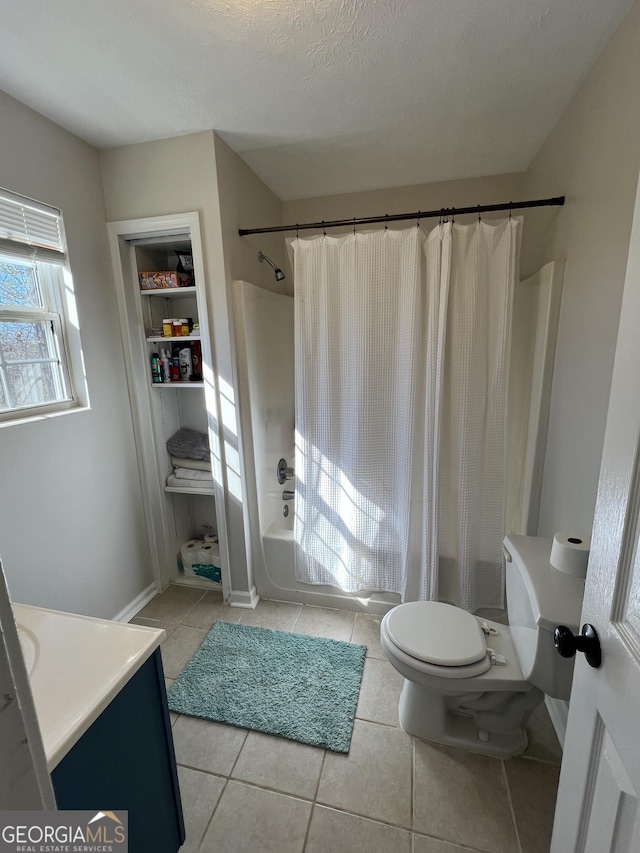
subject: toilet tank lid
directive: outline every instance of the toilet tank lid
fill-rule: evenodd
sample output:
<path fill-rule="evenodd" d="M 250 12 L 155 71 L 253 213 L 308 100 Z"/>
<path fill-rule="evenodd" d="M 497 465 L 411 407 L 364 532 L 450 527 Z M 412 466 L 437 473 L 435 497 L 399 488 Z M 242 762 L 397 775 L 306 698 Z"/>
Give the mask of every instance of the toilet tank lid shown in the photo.
<path fill-rule="evenodd" d="M 558 625 L 563 624 L 575 631 L 579 627 L 585 584 L 585 579 L 569 575 L 554 568 L 549 561 L 553 539 L 549 537 L 536 537 L 520 535 L 510 535 L 504 538 L 504 546 L 512 558 L 512 563 L 507 562 L 506 572 L 520 571 L 529 596 L 534 618 L 539 627 L 552 631 Z"/>
<path fill-rule="evenodd" d="M 409 602 L 393 609 L 386 617 L 388 634 L 395 645 L 411 656 L 428 663 L 449 667 L 470 665 L 485 657 L 487 650 L 484 634 L 477 619 L 469 613 L 452 605 L 436 602 Z"/>

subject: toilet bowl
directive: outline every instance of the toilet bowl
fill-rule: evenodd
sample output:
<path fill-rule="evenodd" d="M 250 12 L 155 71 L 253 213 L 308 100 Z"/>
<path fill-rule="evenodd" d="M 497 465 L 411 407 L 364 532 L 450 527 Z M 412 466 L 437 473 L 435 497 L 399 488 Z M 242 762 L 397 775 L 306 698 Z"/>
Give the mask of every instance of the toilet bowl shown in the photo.
<path fill-rule="evenodd" d="M 402 604 L 389 611 L 381 622 L 381 644 L 386 657 L 405 678 L 399 704 L 399 720 L 406 731 L 422 739 L 505 758 L 521 754 L 527 747 L 526 724 L 532 712 L 548 695 L 568 700 L 573 672 L 573 660 L 560 657 L 553 647 L 553 629 L 561 623 L 577 633 L 584 590 L 584 580 L 557 571 L 549 563 L 552 539 L 509 535 L 505 540 L 508 625 L 482 619 L 449 604 L 425 601 Z"/>

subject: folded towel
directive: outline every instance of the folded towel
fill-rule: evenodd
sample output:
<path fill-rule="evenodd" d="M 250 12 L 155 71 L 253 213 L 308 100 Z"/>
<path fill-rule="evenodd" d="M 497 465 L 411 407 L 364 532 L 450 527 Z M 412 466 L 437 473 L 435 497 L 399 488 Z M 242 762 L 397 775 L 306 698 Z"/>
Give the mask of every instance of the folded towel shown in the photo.
<path fill-rule="evenodd" d="M 212 477 L 210 469 L 208 471 L 182 467 L 178 467 L 174 469 L 174 475 L 177 479 L 181 479 L 189 481 L 205 481 L 212 482 Z"/>
<path fill-rule="evenodd" d="M 174 456 L 205 461 L 209 461 L 210 455 L 207 435 L 188 428 L 182 428 L 170 438 L 166 443 L 167 451 Z"/>
<path fill-rule="evenodd" d="M 209 461 L 204 461 L 182 458 L 171 456 L 171 464 L 176 468 L 186 468 L 196 470 L 211 471 L 211 465 Z"/>
<path fill-rule="evenodd" d="M 167 479 L 167 486 L 171 487 L 180 488 L 207 489 L 213 489 L 214 485 L 213 478 L 209 480 L 186 480 L 178 478 L 174 475 L 169 475 Z"/>

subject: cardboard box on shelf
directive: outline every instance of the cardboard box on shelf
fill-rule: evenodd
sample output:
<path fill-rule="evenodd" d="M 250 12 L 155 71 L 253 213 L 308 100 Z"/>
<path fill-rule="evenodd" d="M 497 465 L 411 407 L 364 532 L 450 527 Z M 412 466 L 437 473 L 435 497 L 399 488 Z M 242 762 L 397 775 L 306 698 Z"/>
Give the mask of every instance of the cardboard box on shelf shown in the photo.
<path fill-rule="evenodd" d="M 142 290 L 162 289 L 177 288 L 181 286 L 179 276 L 176 271 L 156 271 L 154 272 L 143 272 L 139 273 L 139 277 L 140 285 Z"/>

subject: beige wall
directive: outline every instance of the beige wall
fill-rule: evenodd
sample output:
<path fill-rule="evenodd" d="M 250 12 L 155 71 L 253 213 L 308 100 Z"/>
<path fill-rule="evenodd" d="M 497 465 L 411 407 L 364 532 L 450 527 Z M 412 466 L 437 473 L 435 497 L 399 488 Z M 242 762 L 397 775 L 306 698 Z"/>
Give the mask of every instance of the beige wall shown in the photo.
<path fill-rule="evenodd" d="M 0 460 L 2 507 L 0 514 L 0 550 L 11 594 L 16 601 L 113 618 L 151 583 L 138 473 L 106 231 L 98 152 L 81 140 L 0 92 L 0 186 L 59 207 L 63 214 L 76 292 L 91 410 L 27 424 L 0 428 Z"/>
<path fill-rule="evenodd" d="M 266 263 L 258 261 L 258 251 L 262 251 L 279 267 L 284 268 L 285 258 L 283 237 L 279 233 L 239 237 L 238 229 L 269 226 L 282 224 L 282 202 L 220 137 L 214 134 L 216 164 L 222 232 L 228 281 L 244 280 L 278 293 L 287 293 L 292 286 L 291 278 L 276 283 L 273 269 Z"/>
<path fill-rule="evenodd" d="M 284 242 L 280 234 L 272 234 L 240 237 L 238 229 L 282 224 L 282 203 L 231 148 L 214 133 L 215 156 L 220 212 L 226 290 L 228 331 L 232 356 L 236 419 L 236 435 L 226 435 L 238 450 L 242 475 L 242 493 L 244 528 L 248 570 L 248 587 L 253 586 L 253 571 L 256 560 L 261 560 L 261 544 L 256 502 L 256 491 L 254 461 L 248 449 L 252 447 L 250 405 L 245 386 L 239 380 L 239 359 L 244 355 L 238 354 L 234 316 L 233 281 L 249 281 L 264 289 L 285 294 L 292 285 L 292 277 L 276 283 L 273 269 L 265 262 L 259 262 L 258 251 L 262 250 L 279 267 L 284 267 Z"/>
<path fill-rule="evenodd" d="M 640 50 L 640 4 L 634 5 L 525 174 L 524 193 L 530 197 L 564 193 L 568 199 L 564 208 L 528 216 L 523 237 L 523 270 L 528 273 L 550 259 L 567 258 L 541 506 L 540 532 L 545 535 L 561 530 L 587 532 L 591 530 L 618 323 L 640 159 Z"/>

